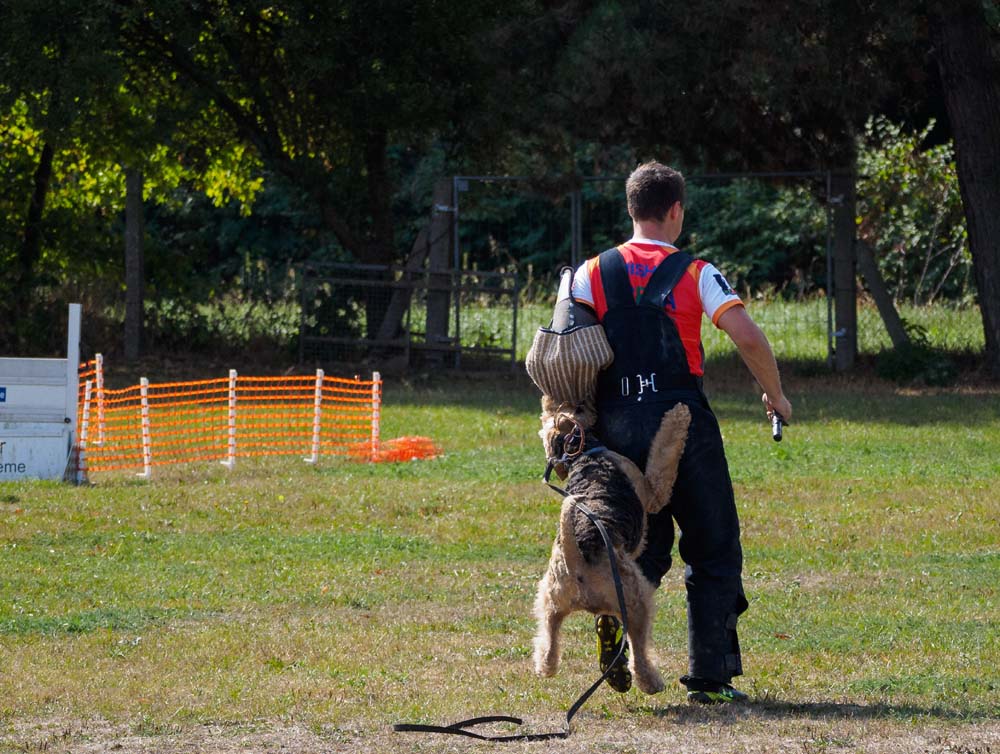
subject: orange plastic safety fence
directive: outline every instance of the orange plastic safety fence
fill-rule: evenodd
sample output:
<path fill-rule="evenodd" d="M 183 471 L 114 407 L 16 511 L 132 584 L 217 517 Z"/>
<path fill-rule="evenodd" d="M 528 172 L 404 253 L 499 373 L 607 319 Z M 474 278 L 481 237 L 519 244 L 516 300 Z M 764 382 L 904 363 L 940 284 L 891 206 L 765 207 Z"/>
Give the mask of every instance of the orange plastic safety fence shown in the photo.
<path fill-rule="evenodd" d="M 419 436 L 406 436 L 389 440 L 382 443 L 372 460 L 376 462 L 396 462 L 435 458 L 443 453 L 440 448 L 431 438 Z M 355 452 L 360 461 L 363 454 L 363 448 L 356 448 Z"/>
<path fill-rule="evenodd" d="M 377 460 L 381 451 L 378 433 L 381 381 L 376 377 L 371 380 L 331 378 L 325 376 L 247 377 L 231 373 L 231 377 L 184 382 L 146 383 L 118 390 L 90 391 L 87 401 L 86 381 L 95 378 L 89 367 L 81 370 L 81 402 L 79 429 L 80 463 L 83 474 L 126 469 L 142 469 L 146 475 L 153 466 L 198 461 L 233 462 L 236 458 L 275 455 L 300 455 L 315 462 L 319 455 L 337 455 Z"/>

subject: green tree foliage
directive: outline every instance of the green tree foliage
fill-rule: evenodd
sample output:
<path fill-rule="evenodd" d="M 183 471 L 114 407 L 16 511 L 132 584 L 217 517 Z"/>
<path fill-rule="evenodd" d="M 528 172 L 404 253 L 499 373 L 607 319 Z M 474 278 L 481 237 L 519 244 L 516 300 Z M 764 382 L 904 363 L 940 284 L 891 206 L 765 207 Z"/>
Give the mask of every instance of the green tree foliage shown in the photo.
<path fill-rule="evenodd" d="M 499 16 L 517 11 L 516 5 L 473 0 L 459 3 L 425 0 L 409 3 L 349 0 L 327 3 L 293 0 L 277 4 L 243 0 L 226 0 L 206 5 L 177 1 L 114 3 L 126 58 L 149 78 L 159 77 L 162 86 L 212 104 L 226 138 L 247 144 L 267 169 L 306 196 L 341 246 L 359 262 L 383 265 L 398 261 L 405 253 L 391 203 L 401 178 L 393 172 L 393 150 L 425 148 L 435 140 L 461 143 L 471 122 L 466 114 L 481 111 L 480 103 L 493 75 L 479 49 L 490 44 L 490 33 Z M 367 321 L 372 335 L 384 316 L 380 299 L 367 300 Z"/>
<path fill-rule="evenodd" d="M 13 230 L 7 233 L 17 239 L 4 252 L 6 290 L 0 303 L 0 318 L 9 325 L 0 332 L 0 345 L 11 347 L 29 340 L 30 333 L 45 329 L 32 322 L 32 295 L 37 286 L 50 282 L 37 273 L 47 246 L 44 222 L 57 156 L 73 149 L 80 132 L 95 132 L 100 122 L 99 102 L 113 93 L 118 69 L 106 43 L 107 28 L 93 12 L 80 16 L 70 12 L 73 0 L 44 3 L 37 0 L 24 0 L 0 5 L 0 117 L 11 136 L 3 140 L 11 145 L 3 174 L 19 190 L 20 208 L 5 207 L 5 220 Z"/>
<path fill-rule="evenodd" d="M 476 51 L 497 12 L 495 4 L 484 2 L 284 2 L 279 5 L 237 0 L 194 6 L 186 2 L 142 2 L 119 5 L 123 39 L 131 62 L 212 102 L 229 137 L 250 145 L 266 167 L 309 195 L 327 225 L 357 261 L 387 263 L 399 258 L 390 203 L 399 178 L 391 173 L 390 150 L 394 144 L 423 145 L 437 136 L 460 137 L 462 112 L 474 108 L 485 71 Z"/>
<path fill-rule="evenodd" d="M 872 113 L 884 112 L 901 124 L 925 123 L 938 77 L 928 53 L 927 8 L 876 0 L 849 7 L 827 0 L 785 4 L 741 1 L 622 3 L 600 0 L 488 2 L 484 0 L 365 1 L 149 0 L 11 0 L 0 5 L 0 260 L 11 273 L 0 282 L 1 303 L 35 334 L 57 297 L 82 294 L 90 312 L 120 305 L 122 165 L 142 170 L 146 185 L 149 290 L 154 302 L 183 301 L 182 312 L 270 275 L 270 301 L 287 282 L 290 261 L 399 262 L 411 247 L 435 178 L 473 167 L 477 173 L 512 172 L 533 177 L 532 214 L 561 201 L 588 175 L 627 172 L 639 159 L 658 158 L 688 167 L 687 173 L 742 169 L 840 168 L 856 160 L 859 134 L 865 161 L 875 132 L 864 130 Z M 805 188 L 736 182 L 727 186 L 693 186 L 688 246 L 724 266 L 740 285 L 806 292 L 821 283 L 822 211 Z M 956 248 L 949 213 L 935 236 L 933 206 L 953 207 L 954 197 L 920 204 L 949 155 L 910 149 L 911 170 L 934 174 L 905 178 L 912 202 L 887 166 L 885 182 L 869 186 L 872 196 L 892 191 L 913 210 L 865 209 L 899 295 L 918 300 L 966 295 L 965 255 L 944 275 Z M 480 266 L 546 265 L 567 255 L 568 239 L 551 242 L 515 215 L 520 200 L 507 198 L 502 223 L 518 235 L 502 243 L 489 215 L 471 219 L 483 226 L 469 259 Z M 584 237 L 587 251 L 618 239 L 605 230 Z M 944 251 L 922 267 L 914 250 Z M 362 319 L 376 325 L 380 313 L 367 302 Z M 990 33 L 996 40 L 997 10 L 989 6 Z M 340 306 L 353 312 L 361 298 Z"/>
<path fill-rule="evenodd" d="M 939 298 L 968 302 L 973 297 L 972 264 L 954 158 L 954 145 L 950 142 L 928 147 L 927 140 L 934 128 L 933 121 L 920 131 L 910 131 L 882 117 L 869 119 L 859 149 L 858 213 L 861 218 L 859 236 L 873 246 L 883 275 L 897 300 L 909 300 L 915 305 L 928 304 Z"/>
<path fill-rule="evenodd" d="M 0 345 L 23 352 L 51 352 L 56 331 L 48 325 L 53 308 L 60 309 L 67 299 L 82 301 L 91 313 L 117 309 L 121 295 L 122 266 L 121 216 L 124 203 L 124 164 L 139 168 L 144 174 L 146 199 L 169 204 L 177 187 L 185 184 L 212 197 L 217 204 L 234 200 L 246 208 L 261 185 L 260 164 L 241 142 L 218 140 L 218 118 L 193 99 L 179 97 L 137 68 L 124 65 L 118 25 L 105 4 L 65 0 L 55 3 L 20 0 L 0 6 L 0 112 L 2 200 L 0 204 L 0 260 L 11 273 L 0 282 L 0 311 L 7 326 L 0 328 Z"/>
<path fill-rule="evenodd" d="M 810 185 L 784 185 L 762 180 L 741 179 L 726 185 L 714 183 L 693 183 L 689 189 L 686 236 L 681 241 L 687 250 L 700 257 L 708 259 L 724 271 L 731 284 L 746 295 L 778 290 L 789 296 L 799 297 L 826 287 L 826 267 L 825 263 L 827 218 L 822 203 Z"/>
<path fill-rule="evenodd" d="M 547 149 L 536 159 L 571 171 L 575 146 L 592 140 L 604 145 L 630 144 L 642 160 L 652 156 L 709 170 L 749 170 L 844 167 L 853 163 L 854 138 L 870 115 L 885 108 L 911 113 L 926 99 L 926 34 L 919 11 L 878 0 L 847 7 L 831 0 L 809 0 L 793 4 L 732 0 L 695 3 L 672 0 L 650 3 L 620 3 L 609 0 L 573 0 L 546 8 L 506 28 L 512 53 L 499 62 L 508 81 L 502 94 L 519 98 L 513 114 L 531 144 L 544 139 Z"/>
<path fill-rule="evenodd" d="M 59 336 L 47 325 L 53 308 L 60 309 L 67 300 L 82 301 L 91 317 L 114 320 L 120 316 L 123 273 L 122 243 L 124 198 L 124 170 L 121 163 L 113 159 L 106 145 L 94 145 L 90 135 L 68 129 L 52 151 L 51 176 L 46 189 L 39 252 L 22 273 L 0 277 L 0 295 L 11 311 L 5 321 L 18 326 L 0 328 L 0 339 L 19 352 L 47 352 L 59 347 Z M 186 217 L 197 216 L 193 236 L 204 238 L 209 229 L 234 223 L 250 225 L 249 208 L 264 184 L 259 165 L 238 141 L 193 154 L 165 144 L 153 145 L 142 161 L 148 178 L 144 185 L 151 225 L 147 227 L 149 292 L 154 295 L 202 294 L 220 286 L 214 267 L 233 268 L 231 260 L 205 268 L 206 259 L 219 259 L 183 232 Z M 0 159 L 0 265 L 16 271 L 23 262 L 27 200 L 42 151 L 49 142 L 44 131 L 31 123 L 25 102 L 18 99 L 0 119 L 0 131 L 5 137 Z M 239 253 L 222 233 L 211 248 L 231 249 Z M 260 220 L 266 225 L 276 210 L 267 203 Z M 23 274 L 31 277 L 26 291 Z M 255 239 L 253 249 L 265 246 Z M 269 246 L 276 255 L 281 246 Z"/>

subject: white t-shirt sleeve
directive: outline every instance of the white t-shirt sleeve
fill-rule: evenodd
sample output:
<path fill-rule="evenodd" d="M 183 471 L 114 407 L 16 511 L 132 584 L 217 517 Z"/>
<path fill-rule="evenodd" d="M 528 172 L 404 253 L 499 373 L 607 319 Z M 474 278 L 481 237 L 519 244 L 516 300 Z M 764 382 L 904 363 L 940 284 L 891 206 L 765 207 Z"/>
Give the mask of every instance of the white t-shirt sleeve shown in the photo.
<path fill-rule="evenodd" d="M 593 307 L 594 305 L 590 276 L 588 269 L 588 264 L 586 261 L 576 270 L 573 280 L 573 294 L 576 299 Z M 568 275 L 561 280 L 557 300 L 568 298 L 569 294 L 569 290 Z"/>
<path fill-rule="evenodd" d="M 724 311 L 735 305 L 742 305 L 742 301 L 716 267 L 710 263 L 706 263 L 701 269 L 699 279 L 699 293 L 705 314 L 713 323 L 717 325 L 717 315 L 721 315 Z"/>

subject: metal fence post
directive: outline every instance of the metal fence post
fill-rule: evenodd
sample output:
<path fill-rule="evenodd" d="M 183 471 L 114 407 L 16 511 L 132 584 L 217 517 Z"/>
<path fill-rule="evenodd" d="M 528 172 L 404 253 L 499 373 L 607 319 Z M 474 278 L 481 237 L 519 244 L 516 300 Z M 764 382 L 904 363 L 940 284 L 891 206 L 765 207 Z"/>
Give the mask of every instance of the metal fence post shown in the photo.
<path fill-rule="evenodd" d="M 834 362 L 836 370 L 842 372 L 851 370 L 855 363 L 857 352 L 857 294 L 855 248 L 856 187 L 855 172 L 834 173 L 832 180 L 833 226 L 834 238 L 833 242 L 834 288 L 836 321 Z"/>

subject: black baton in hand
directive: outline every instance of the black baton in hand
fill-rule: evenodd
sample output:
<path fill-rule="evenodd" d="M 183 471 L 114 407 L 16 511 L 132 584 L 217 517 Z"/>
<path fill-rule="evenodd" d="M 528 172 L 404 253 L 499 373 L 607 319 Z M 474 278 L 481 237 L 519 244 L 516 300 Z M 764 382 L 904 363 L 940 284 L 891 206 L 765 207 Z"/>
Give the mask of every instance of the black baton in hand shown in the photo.
<path fill-rule="evenodd" d="M 786 424 L 785 420 L 783 418 L 777 411 L 773 411 L 771 419 L 773 440 L 779 443 L 782 439 L 782 426 Z"/>

